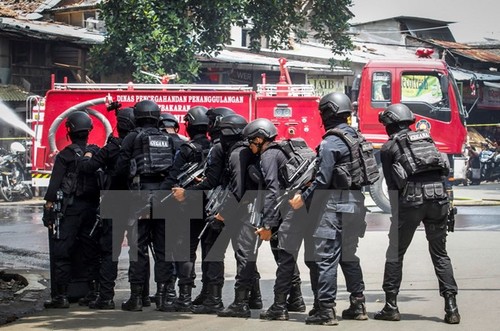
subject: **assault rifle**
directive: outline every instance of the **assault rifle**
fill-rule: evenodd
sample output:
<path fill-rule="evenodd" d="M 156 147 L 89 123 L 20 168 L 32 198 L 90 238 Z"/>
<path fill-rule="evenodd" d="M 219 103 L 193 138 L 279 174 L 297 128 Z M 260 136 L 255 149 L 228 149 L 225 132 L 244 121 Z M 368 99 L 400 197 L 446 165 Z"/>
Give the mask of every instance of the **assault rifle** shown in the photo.
<path fill-rule="evenodd" d="M 199 163 L 197 162 L 192 162 L 187 164 L 182 167 L 182 171 L 176 178 L 178 183 L 176 187 L 184 188 L 191 184 L 196 178 L 203 174 L 205 170 L 205 166 L 206 162 Z M 170 198 L 173 194 L 173 192 L 165 196 L 161 201 L 161 203 Z"/>
<path fill-rule="evenodd" d="M 53 204 L 50 212 L 52 216 L 50 217 L 53 219 L 52 234 L 54 239 L 60 239 L 60 223 L 63 216 L 63 193 L 60 189 L 56 193 L 56 200 Z"/>
<path fill-rule="evenodd" d="M 286 189 L 282 195 L 277 198 L 277 203 L 273 210 L 277 210 L 289 196 L 291 194 L 301 189 L 309 182 L 313 179 L 316 171 L 316 160 L 311 161 L 306 159 L 302 161 L 295 172 L 291 177 L 289 181 L 292 184 Z"/>
<path fill-rule="evenodd" d="M 214 217 L 220 213 L 225 202 L 230 192 L 228 187 L 224 188 L 220 185 L 210 191 L 208 195 L 208 201 L 205 207 L 205 213 L 207 221 L 204 227 L 200 233 L 197 239 L 201 239 L 208 227 L 213 222 L 221 222 Z"/>

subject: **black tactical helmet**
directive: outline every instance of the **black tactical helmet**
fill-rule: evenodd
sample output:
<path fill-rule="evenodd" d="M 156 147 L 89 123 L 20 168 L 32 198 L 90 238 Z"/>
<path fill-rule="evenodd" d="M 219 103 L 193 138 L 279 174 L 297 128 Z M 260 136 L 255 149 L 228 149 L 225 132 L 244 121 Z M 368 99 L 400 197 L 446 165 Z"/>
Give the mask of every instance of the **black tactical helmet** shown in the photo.
<path fill-rule="evenodd" d="M 209 122 L 209 118 L 206 114 L 207 110 L 207 108 L 203 106 L 196 106 L 192 108 L 191 108 L 184 117 L 184 121 L 190 126 L 194 126 L 203 125 L 208 126 Z"/>
<path fill-rule="evenodd" d="M 117 123 L 118 129 L 125 131 L 130 131 L 134 129 L 135 127 L 134 109 L 132 108 L 122 108 L 117 111 Z"/>
<path fill-rule="evenodd" d="M 85 131 L 90 132 L 93 127 L 92 120 L 88 114 L 84 111 L 75 111 L 69 115 L 67 119 L 65 124 L 67 129 L 69 133 L 81 132 Z"/>
<path fill-rule="evenodd" d="M 164 113 L 160 115 L 159 123 L 159 127 L 162 128 L 170 128 L 179 129 L 179 123 L 177 118 L 173 115 L 169 113 Z"/>
<path fill-rule="evenodd" d="M 218 119 L 228 115 L 235 114 L 235 113 L 232 109 L 225 107 L 219 107 L 215 108 L 209 108 L 206 113 L 209 119 L 209 128 L 213 127 Z"/>
<path fill-rule="evenodd" d="M 270 140 L 277 136 L 278 132 L 276 127 L 270 120 L 263 118 L 258 118 L 249 123 L 243 130 L 243 136 L 247 139 L 252 139 L 258 137 L 262 137 L 266 139 L 266 140 Z"/>
<path fill-rule="evenodd" d="M 411 110 L 405 105 L 400 103 L 396 103 L 389 106 L 384 111 L 379 113 L 379 122 L 383 124 L 384 126 L 388 126 L 393 124 L 397 124 L 401 123 L 409 125 L 415 123 L 415 116 Z"/>
<path fill-rule="evenodd" d="M 145 100 L 138 102 L 134 107 L 134 115 L 136 120 L 148 118 L 154 119 L 158 120 L 160 115 L 160 109 L 158 105 L 154 102 L 150 100 Z"/>
<path fill-rule="evenodd" d="M 218 122 L 218 126 L 223 136 L 238 135 L 242 134 L 243 130 L 248 124 L 246 120 L 243 116 L 236 114 L 232 114 L 222 117 Z"/>
<path fill-rule="evenodd" d="M 335 116 L 338 117 L 347 117 L 351 115 L 352 111 L 352 105 L 350 100 L 348 96 L 343 93 L 338 92 L 335 92 L 324 95 L 320 100 L 319 105 L 319 109 L 323 119 L 327 117 Z"/>

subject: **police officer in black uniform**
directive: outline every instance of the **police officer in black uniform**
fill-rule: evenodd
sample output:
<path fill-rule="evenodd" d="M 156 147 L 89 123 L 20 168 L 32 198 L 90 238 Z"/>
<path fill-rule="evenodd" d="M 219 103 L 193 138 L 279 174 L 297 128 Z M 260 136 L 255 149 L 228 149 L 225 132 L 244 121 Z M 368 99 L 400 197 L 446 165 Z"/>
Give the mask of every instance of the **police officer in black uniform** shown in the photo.
<path fill-rule="evenodd" d="M 87 113 L 82 111 L 76 111 L 68 116 L 65 126 L 72 143 L 57 154 L 48 188 L 44 198 L 45 200 L 44 224 L 53 230 L 53 234 L 50 240 L 51 267 L 53 282 L 56 288 L 51 291 L 52 298 L 43 305 L 47 308 L 69 308 L 68 293 L 68 286 L 72 277 L 71 263 L 78 243 L 83 256 L 84 262 L 88 269 L 88 278 L 91 283 L 97 284 L 99 276 L 99 251 L 97 241 L 89 235 L 96 220 L 99 201 L 99 189 L 95 175 L 78 174 L 77 167 L 79 162 L 87 148 L 87 144 L 89 133 L 93 128 L 91 119 Z M 62 217 L 57 223 L 51 212 L 57 202 L 61 204 Z M 58 198 L 58 191 L 62 191 L 63 195 L 62 202 Z"/>
<path fill-rule="evenodd" d="M 174 147 L 177 152 L 181 145 L 188 140 L 185 136 L 178 134 L 180 128 L 179 123 L 176 117 L 169 113 L 164 113 L 160 115 L 159 123 L 159 127 L 161 131 L 171 136 L 174 142 Z"/>
<path fill-rule="evenodd" d="M 208 109 L 207 114 L 209 117 L 209 134 L 211 138 L 212 147 L 209 152 L 207 159 L 207 166 L 205 171 L 203 180 L 195 185 L 188 188 L 188 191 L 209 191 L 221 185 L 225 187 L 228 185 L 227 163 L 229 155 L 227 154 L 228 148 L 223 145 L 220 140 L 221 132 L 220 124 L 222 119 L 226 116 L 236 114 L 231 109 L 223 107 Z M 203 286 L 201 292 L 192 302 L 194 306 L 201 306 L 196 309 L 192 309 L 194 313 L 211 313 L 215 312 L 213 308 L 205 309 L 202 305 L 208 294 L 208 282 L 213 284 L 223 282 L 224 268 L 223 261 L 218 261 L 214 260 L 207 263 L 202 263 L 202 270 L 203 276 L 202 280 Z M 255 274 L 255 280 L 250 295 L 249 305 L 251 309 L 258 309 L 262 308 L 262 300 L 260 292 L 259 283 L 260 276 L 256 269 Z M 208 228 L 202 240 L 206 248 L 202 250 L 204 255 L 210 250 L 219 233 L 218 229 Z M 174 196 L 180 201 L 185 198 L 184 188 L 174 188 Z M 228 122 L 225 126 L 241 124 Z M 211 274 L 210 281 L 206 280 L 208 274 Z M 203 261 L 206 256 L 202 256 Z"/>
<path fill-rule="evenodd" d="M 242 279 L 250 279 L 250 285 L 255 276 L 255 260 L 249 262 L 247 253 L 254 242 L 253 230 L 246 225 L 246 237 L 251 239 L 245 240 L 242 229 L 244 220 L 248 221 L 247 203 L 238 204 L 249 187 L 246 174 L 247 168 L 250 164 L 255 164 L 256 159 L 249 151 L 243 142 L 241 133 L 248 122 L 241 115 L 231 114 L 221 118 L 218 125 L 220 130 L 220 144 L 225 152 L 225 167 L 221 183 L 222 190 L 227 190 L 233 194 L 232 200 L 229 196 L 223 204 L 223 216 L 217 214 L 213 219 L 207 220 L 210 227 L 203 239 L 209 250 L 205 281 L 207 285 L 207 292 L 202 303 L 193 307 L 193 313 L 214 314 L 224 315 L 231 307 L 224 311 L 221 294 L 224 281 L 224 256 L 230 239 L 232 240 L 233 248 L 236 253 L 237 267 L 236 287 L 248 292 L 249 286 L 241 287 Z M 250 312 L 246 308 L 245 316 Z M 242 212 L 245 217 L 241 218 Z"/>
<path fill-rule="evenodd" d="M 124 138 L 116 165 L 117 174 L 129 175 L 129 187 L 140 195 L 142 202 L 147 209 L 154 210 L 151 204 L 155 203 L 155 191 L 159 190 L 173 163 L 174 150 L 172 138 L 162 134 L 157 127 L 160 115 L 160 108 L 156 103 L 150 100 L 144 100 L 137 103 L 134 107 L 134 113 L 136 128 Z M 149 263 L 148 245 L 151 241 L 156 255 L 154 271 L 157 285 L 166 283 L 172 279 L 174 272 L 172 263 L 168 262 L 166 258 L 165 227 L 165 220 L 146 217 L 137 221 L 137 242 L 129 244 L 137 246 L 137 261 L 130 261 L 129 274 L 129 280 L 131 288 L 130 298 L 122 304 L 122 309 L 128 311 L 141 311 L 143 306 L 143 292 L 145 284 L 148 280 L 145 276 Z"/>
<path fill-rule="evenodd" d="M 202 106 L 195 106 L 188 111 L 184 118 L 186 125 L 186 130 L 191 140 L 183 143 L 175 157 L 174 163 L 168 179 L 172 182 L 171 186 L 176 184 L 176 180 L 178 176 L 188 165 L 195 164 L 200 165 L 205 162 L 210 148 L 210 142 L 207 135 L 209 120 L 206 114 L 207 109 Z M 191 311 L 192 301 L 191 295 L 194 282 L 193 274 L 197 248 L 200 241 L 198 238 L 203 228 L 205 223 L 203 219 L 191 219 L 190 226 L 190 233 L 189 238 L 183 238 L 189 242 L 178 243 L 178 245 L 190 245 L 190 261 L 176 261 L 176 266 L 179 290 L 179 297 L 171 304 L 165 304 L 162 310 L 167 311 Z M 202 251 L 206 250 L 202 242 Z M 202 272 L 205 267 L 202 261 Z"/>
<path fill-rule="evenodd" d="M 352 111 L 352 106 L 348 97 L 342 93 L 335 92 L 326 95 L 320 99 L 319 109 L 323 124 L 327 131 L 318 149 L 318 157 L 319 167 L 314 181 L 304 192 L 296 194 L 290 202 L 292 208 L 298 209 L 313 195 L 310 209 L 319 210 L 320 214 L 313 229 L 312 242 L 314 249 L 314 256 L 313 261 L 305 261 L 310 269 L 312 287 L 315 299 L 314 308 L 306 319 L 306 324 L 321 325 L 338 325 L 335 309 L 337 290 L 337 268 L 340 263 L 346 280 L 347 288 L 350 293 L 350 307 L 342 313 L 343 319 L 367 320 L 365 305 L 363 276 L 359 261 L 355 254 L 359 236 L 363 234 L 366 227 L 364 220 L 366 210 L 364 206 L 364 197 L 359 187 L 347 187 L 344 183 L 351 183 L 350 176 L 356 169 L 349 169 L 342 177 L 337 169 L 349 162 L 351 157 L 349 149 L 345 142 L 339 136 L 328 133 L 335 128 L 357 139 L 359 133 L 346 123 Z M 310 250 L 307 240 L 305 250 Z"/>
<path fill-rule="evenodd" d="M 405 104 L 393 104 L 379 114 L 379 121 L 385 126 L 389 139 L 383 146 L 381 150 L 381 158 L 384 176 L 390 193 L 392 213 L 391 224 L 389 235 L 389 246 L 387 250 L 383 286 L 386 297 L 386 303 L 382 310 L 375 314 L 375 319 L 381 320 L 400 321 L 400 315 L 396 301 L 402 278 L 402 268 L 404 255 L 420 222 L 423 222 L 432 262 L 438 279 L 440 295 L 445 298 L 445 322 L 451 324 L 459 324 L 460 318 L 455 296 L 458 290 L 456 282 L 454 278 L 452 264 L 446 250 L 447 218 L 449 207 L 449 201 L 445 186 L 445 180 L 449 170 L 443 157 L 438 152 L 430 136 L 425 131 L 413 132 L 409 126 L 415 122 L 415 116 Z M 425 161 L 416 163 L 414 157 Z M 422 169 L 418 164 L 426 164 Z M 425 163 L 431 159 L 430 165 Z"/>
<path fill-rule="evenodd" d="M 118 138 L 110 135 L 105 146 L 94 155 L 91 151 L 87 151 L 78 166 L 79 171 L 83 172 L 90 175 L 95 174 L 98 169 L 101 179 L 101 190 L 115 190 L 128 191 L 127 175 L 116 174 L 115 165 L 120 151 L 123 138 L 131 131 L 135 128 L 135 124 L 133 108 L 123 108 L 116 111 Z M 112 219 L 102 219 L 102 228 L 100 241 L 101 255 L 101 262 L 99 286 L 99 296 L 93 301 L 89 302 L 89 308 L 94 309 L 114 309 L 115 305 L 113 300 L 115 283 L 117 277 L 118 261 L 124 234 L 127 228 L 129 214 L 126 208 L 117 208 L 115 212 L 122 212 L 120 219 L 110 220 Z M 102 196 L 104 205 L 108 196 Z M 149 270 L 147 272 L 149 276 Z"/>
<path fill-rule="evenodd" d="M 262 240 L 270 241 L 274 257 L 278 265 L 277 277 L 274 290 L 275 294 L 275 301 L 272 307 L 268 311 L 261 314 L 261 318 L 268 319 L 284 320 L 288 319 L 288 306 L 294 311 L 305 311 L 305 305 L 303 301 L 300 286 L 301 281 L 299 272 L 293 256 L 278 247 L 279 243 L 277 237 L 271 234 L 276 233 L 282 221 L 279 210 L 275 208 L 278 196 L 286 189 L 286 184 L 279 174 L 279 169 L 287 162 L 287 158 L 283 151 L 275 146 L 274 140 L 277 135 L 277 130 L 274 124 L 267 119 L 256 119 L 247 125 L 244 131 L 244 136 L 249 142 L 249 146 L 252 152 L 260 155 L 260 166 L 263 176 L 265 192 L 262 215 L 262 227 L 257 230 L 259 235 Z M 287 297 L 291 292 L 292 283 L 295 286 L 294 295 L 287 303 Z"/>

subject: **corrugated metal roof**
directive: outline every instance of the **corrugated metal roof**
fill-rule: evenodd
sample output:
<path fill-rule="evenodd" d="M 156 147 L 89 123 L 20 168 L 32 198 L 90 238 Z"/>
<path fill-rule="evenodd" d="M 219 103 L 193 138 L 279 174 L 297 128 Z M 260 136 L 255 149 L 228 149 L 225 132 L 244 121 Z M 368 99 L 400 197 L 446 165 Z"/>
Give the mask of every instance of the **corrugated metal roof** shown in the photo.
<path fill-rule="evenodd" d="M 462 68 L 458 68 L 450 67 L 451 70 L 455 79 L 458 81 L 464 81 L 474 79 L 474 80 L 485 81 L 500 81 L 500 74 L 488 73 L 483 73 L 467 70 Z"/>
<path fill-rule="evenodd" d="M 28 97 L 29 93 L 14 85 L 0 85 L 0 100 L 3 101 L 26 101 L 27 97 Z"/>
<path fill-rule="evenodd" d="M 42 21 L 31 21 L 2 17 L 4 18 L 0 18 L 0 31 L 10 32 L 25 36 L 46 40 L 58 40 L 71 42 L 77 44 L 83 44 L 87 45 L 92 44 L 101 44 L 104 40 L 104 36 L 94 32 L 90 32 L 84 28 Z"/>
<path fill-rule="evenodd" d="M 494 53 L 484 49 L 480 49 L 476 47 L 465 44 L 447 41 L 436 40 L 432 40 L 433 43 L 439 46 L 441 46 L 447 49 L 451 52 L 471 59 L 483 62 L 496 63 L 500 63 L 500 56 Z"/>

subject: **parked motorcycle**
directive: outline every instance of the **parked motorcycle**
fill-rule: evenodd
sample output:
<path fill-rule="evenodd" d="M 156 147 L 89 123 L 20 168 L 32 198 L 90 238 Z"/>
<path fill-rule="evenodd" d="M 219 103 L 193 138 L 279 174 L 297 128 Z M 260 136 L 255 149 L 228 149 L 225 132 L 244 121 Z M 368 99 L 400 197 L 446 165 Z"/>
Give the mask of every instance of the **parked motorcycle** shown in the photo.
<path fill-rule="evenodd" d="M 31 184 L 26 179 L 26 171 L 24 162 L 26 149 L 20 142 L 13 142 L 10 147 L 10 152 L 4 151 L 3 155 L 0 156 L 0 194 L 5 201 L 9 202 L 21 199 L 33 199 L 33 194 Z"/>
<path fill-rule="evenodd" d="M 490 149 L 486 149 L 481 152 L 479 158 L 480 163 L 480 167 L 481 181 L 494 181 L 500 179 L 500 153 L 495 152 L 495 151 Z"/>

